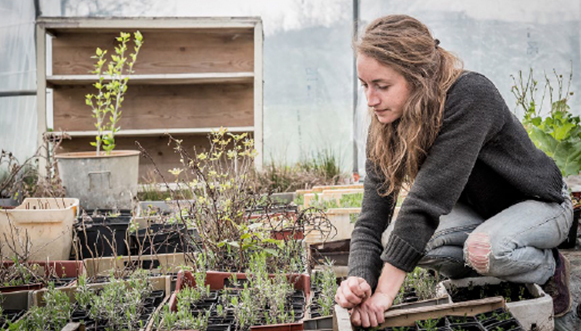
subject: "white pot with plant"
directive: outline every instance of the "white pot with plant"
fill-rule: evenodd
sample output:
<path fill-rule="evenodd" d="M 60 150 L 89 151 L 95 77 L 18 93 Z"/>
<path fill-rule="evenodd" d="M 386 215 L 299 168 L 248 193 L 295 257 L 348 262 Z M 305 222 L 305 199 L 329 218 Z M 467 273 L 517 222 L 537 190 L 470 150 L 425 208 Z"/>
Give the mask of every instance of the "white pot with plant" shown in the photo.
<path fill-rule="evenodd" d="M 86 209 L 120 209 L 131 208 L 132 201 L 137 192 L 139 160 L 140 151 L 122 150 L 115 150 L 115 135 L 120 131 L 119 121 L 121 117 L 121 109 L 130 75 L 134 73 L 133 68 L 143 41 L 142 34 L 138 30 L 134 35 L 134 48 L 132 54 L 128 50 L 128 45 L 131 40 L 131 34 L 123 32 L 115 39 L 119 42 L 109 60 L 105 57 L 108 51 L 97 48 L 96 53 L 92 58 L 96 58 L 95 69 L 92 73 L 97 74 L 98 80 L 93 85 L 98 91 L 94 94 L 87 94 L 85 100 L 86 104 L 91 107 L 97 130 L 95 141 L 90 144 L 96 148 L 96 152 L 83 152 L 65 153 L 56 155 L 60 175 L 68 196 L 79 198 L 81 206 Z"/>

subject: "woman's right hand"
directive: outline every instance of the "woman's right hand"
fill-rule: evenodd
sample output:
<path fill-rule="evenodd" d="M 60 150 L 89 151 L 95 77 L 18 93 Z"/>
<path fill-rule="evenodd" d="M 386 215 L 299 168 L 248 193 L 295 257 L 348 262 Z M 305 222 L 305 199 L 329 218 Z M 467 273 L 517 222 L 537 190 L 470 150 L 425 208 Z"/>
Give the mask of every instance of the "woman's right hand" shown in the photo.
<path fill-rule="evenodd" d="M 341 284 L 337 290 L 335 298 L 336 303 L 342 307 L 348 309 L 353 308 L 371 296 L 371 289 L 370 285 L 366 281 L 366 280 L 360 277 L 352 276 L 341 282 Z"/>

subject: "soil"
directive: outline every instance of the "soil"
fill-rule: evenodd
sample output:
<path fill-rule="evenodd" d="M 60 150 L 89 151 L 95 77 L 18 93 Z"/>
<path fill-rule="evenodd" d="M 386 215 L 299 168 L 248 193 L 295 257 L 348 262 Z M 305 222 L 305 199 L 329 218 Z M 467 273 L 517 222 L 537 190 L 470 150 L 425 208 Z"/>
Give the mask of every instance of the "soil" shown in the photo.
<path fill-rule="evenodd" d="M 505 282 L 494 285 L 490 284 L 479 286 L 472 286 L 457 288 L 452 288 L 448 290 L 452 298 L 452 302 L 459 302 L 482 299 L 488 297 L 503 296 L 507 302 L 512 302 L 524 300 L 534 299 L 534 297 L 524 284 Z"/>

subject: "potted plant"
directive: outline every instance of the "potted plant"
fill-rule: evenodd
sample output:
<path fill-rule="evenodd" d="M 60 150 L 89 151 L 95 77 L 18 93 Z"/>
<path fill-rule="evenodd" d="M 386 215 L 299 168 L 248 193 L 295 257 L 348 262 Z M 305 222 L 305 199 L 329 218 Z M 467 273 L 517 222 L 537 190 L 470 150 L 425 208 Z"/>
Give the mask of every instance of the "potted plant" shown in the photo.
<path fill-rule="evenodd" d="M 251 255 L 262 251 L 267 254 L 269 271 L 275 273 L 282 267 L 291 265 L 297 272 L 304 271 L 306 256 L 303 243 L 294 238 L 300 238 L 308 224 L 324 225 L 325 219 L 314 211 L 288 212 L 273 211 L 269 203 L 269 199 L 262 196 L 260 191 L 256 190 L 252 176 L 253 160 L 256 153 L 253 140 L 246 134 L 233 134 L 222 128 L 209 134 L 210 149 L 192 154 L 181 146 L 181 141 L 170 137 L 183 163 L 183 168 L 173 170 L 176 177 L 175 187 L 169 190 L 181 213 L 175 215 L 179 223 L 187 227 L 194 226 L 197 230 L 203 251 L 212 256 L 209 268 L 213 270 L 241 272 L 248 268 Z M 194 199 L 182 205 L 179 198 L 184 190 L 189 190 Z M 188 260 L 195 261 L 197 252 L 188 252 Z M 189 243 L 196 240 L 189 238 Z M 186 232 L 186 237 L 191 236 Z"/>
<path fill-rule="evenodd" d="M 130 75 L 134 73 L 133 67 L 143 42 L 143 37 L 138 30 L 134 35 L 134 45 L 133 52 L 129 54 L 128 45 L 131 39 L 131 34 L 123 32 L 116 39 L 119 44 L 115 48 L 115 52 L 109 61 L 106 57 L 107 51 L 97 47 L 96 54 L 92 58 L 96 59 L 94 74 L 98 75 L 98 80 L 92 85 L 97 89 L 96 93 L 86 95 L 85 103 L 92 109 L 97 135 L 91 145 L 96 147 L 96 152 L 85 152 L 65 153 L 56 155 L 60 174 L 68 196 L 78 197 L 83 208 L 91 209 L 100 208 L 131 208 L 133 198 L 137 193 L 139 158 L 139 151 L 115 151 L 115 134 L 119 132 L 120 128 L 118 124 L 121 117 L 121 108 L 127 89 Z"/>
<path fill-rule="evenodd" d="M 581 170 L 581 118 L 572 114 L 568 103 L 573 93 L 569 89 L 572 78 L 572 69 L 566 86 L 563 76 L 554 71 L 557 87 L 556 92 L 552 85 L 550 80 L 546 75 L 543 97 L 539 102 L 535 98 L 539 83 L 533 78 L 533 70 L 531 69 L 527 79 L 523 78 L 522 71 L 517 78 L 513 77 L 514 84 L 511 90 L 517 101 L 517 105 L 524 111 L 522 122 L 534 144 L 555 161 L 564 177 L 578 176 Z M 581 205 L 578 198 L 581 194 L 577 193 L 573 223 L 570 230 L 568 238 L 559 248 L 575 248 Z M 542 108 L 545 94 L 549 95 L 551 108 L 548 114 L 542 114 Z"/>

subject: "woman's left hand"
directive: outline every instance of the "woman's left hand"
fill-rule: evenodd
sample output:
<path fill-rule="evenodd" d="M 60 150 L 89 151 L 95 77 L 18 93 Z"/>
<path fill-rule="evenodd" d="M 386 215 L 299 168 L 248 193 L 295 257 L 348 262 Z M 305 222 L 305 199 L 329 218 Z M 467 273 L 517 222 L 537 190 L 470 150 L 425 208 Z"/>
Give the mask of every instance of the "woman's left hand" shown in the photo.
<path fill-rule="evenodd" d="M 388 294 L 376 291 L 373 295 L 354 308 L 353 309 L 351 315 L 351 323 L 356 326 L 361 326 L 365 328 L 371 327 L 375 327 L 384 322 L 384 312 L 390 308 L 393 302 L 393 298 L 388 295 Z"/>

